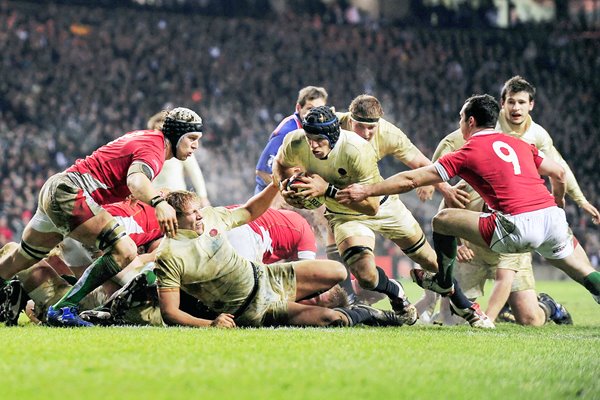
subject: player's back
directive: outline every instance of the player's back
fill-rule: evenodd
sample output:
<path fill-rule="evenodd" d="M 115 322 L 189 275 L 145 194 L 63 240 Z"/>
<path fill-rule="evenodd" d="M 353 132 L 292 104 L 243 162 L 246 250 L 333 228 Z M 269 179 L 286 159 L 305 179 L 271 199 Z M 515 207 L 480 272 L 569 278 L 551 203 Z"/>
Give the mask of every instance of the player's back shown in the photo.
<path fill-rule="evenodd" d="M 460 150 L 442 157 L 440 161 L 448 171 L 453 170 L 453 175 L 459 175 L 476 189 L 492 209 L 511 214 L 517 214 L 537 210 L 555 205 L 554 199 L 550 194 L 537 170 L 543 159 L 536 148 L 519 139 L 493 131 L 487 131 L 473 135 Z"/>
<path fill-rule="evenodd" d="M 100 204 L 106 204 L 124 200 L 130 193 L 127 184 L 127 172 L 133 161 L 139 161 L 151 168 L 155 177 L 159 173 L 164 162 L 164 135 L 159 131 L 153 131 L 135 131 L 128 133 L 101 147 L 83 159 L 78 159 L 73 166 L 69 167 L 66 171 L 81 175 L 80 183 L 91 193 L 94 200 Z"/>

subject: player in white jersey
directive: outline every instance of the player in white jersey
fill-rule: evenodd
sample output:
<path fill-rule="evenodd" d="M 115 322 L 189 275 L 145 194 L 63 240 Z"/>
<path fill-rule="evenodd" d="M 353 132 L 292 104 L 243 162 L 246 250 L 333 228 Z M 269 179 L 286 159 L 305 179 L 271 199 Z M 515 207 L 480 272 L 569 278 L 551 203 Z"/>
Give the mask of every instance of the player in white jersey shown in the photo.
<path fill-rule="evenodd" d="M 394 242 L 413 260 L 429 270 L 437 270 L 436 256 L 417 222 L 397 196 L 385 196 L 342 205 L 334 198 L 337 190 L 354 183 L 376 183 L 383 179 L 379 173 L 376 154 L 372 145 L 354 133 L 340 129 L 338 119 L 328 107 L 317 107 L 309 112 L 303 122 L 303 128 L 289 134 L 279 151 L 274 164 L 274 178 L 277 182 L 289 177 L 299 168 L 307 174 L 300 179 L 305 183 L 293 185 L 291 189 L 302 189 L 301 193 L 281 187 L 283 198 L 292 205 L 301 208 L 302 199 L 309 197 L 317 198 L 324 196 L 326 217 L 333 232 L 338 250 L 363 288 L 386 294 L 396 312 L 405 318 L 405 323 L 416 323 L 416 309 L 409 303 L 399 282 L 389 278 L 383 270 L 375 264 L 373 250 L 375 239 L 374 231 L 380 233 Z M 457 296 L 463 294 L 457 290 Z"/>
<path fill-rule="evenodd" d="M 291 325 L 302 326 L 348 326 L 367 321 L 382 321 L 394 325 L 402 325 L 401 321 L 394 313 L 380 311 L 366 306 L 331 309 L 297 302 L 329 289 L 347 276 L 344 267 L 337 262 L 325 260 L 307 260 L 277 264 L 267 266 L 249 261 L 238 254 L 228 241 L 225 232 L 237 226 L 250 222 L 265 212 L 278 190 L 270 183 L 264 190 L 240 207 L 232 209 L 221 207 L 200 207 L 197 197 L 192 193 L 184 191 L 171 192 L 166 198 L 168 203 L 176 209 L 179 231 L 175 237 L 162 239 L 156 260 L 160 309 L 164 321 L 170 324 L 193 326 L 213 326 L 231 328 L 238 326 Z M 218 313 L 214 319 L 195 317 L 180 308 L 181 290 L 199 300 L 212 311 Z"/>

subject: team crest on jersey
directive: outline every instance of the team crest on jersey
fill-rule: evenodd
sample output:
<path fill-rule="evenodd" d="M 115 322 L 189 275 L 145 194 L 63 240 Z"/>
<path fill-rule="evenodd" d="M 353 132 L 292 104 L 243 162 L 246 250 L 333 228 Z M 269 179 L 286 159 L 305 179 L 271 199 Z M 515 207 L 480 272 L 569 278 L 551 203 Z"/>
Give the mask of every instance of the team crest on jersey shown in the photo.
<path fill-rule="evenodd" d="M 218 230 L 214 228 L 210 230 L 209 233 L 210 236 L 213 237 L 217 236 L 219 232 L 218 231 Z"/>

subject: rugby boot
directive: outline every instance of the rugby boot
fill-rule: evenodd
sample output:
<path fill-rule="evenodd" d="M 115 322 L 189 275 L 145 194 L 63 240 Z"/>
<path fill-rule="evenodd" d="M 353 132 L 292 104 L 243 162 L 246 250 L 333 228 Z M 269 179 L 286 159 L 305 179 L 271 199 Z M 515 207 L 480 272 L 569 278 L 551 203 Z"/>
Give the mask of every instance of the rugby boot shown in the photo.
<path fill-rule="evenodd" d="M 147 300 L 146 290 L 148 287 L 148 281 L 145 273 L 140 273 L 133 278 L 111 297 L 110 313 L 115 321 L 119 321 L 122 320 L 127 310 L 138 305 Z"/>
<path fill-rule="evenodd" d="M 372 318 L 362 321 L 363 324 L 371 326 L 400 326 L 404 325 L 404 322 L 400 315 L 395 312 L 391 310 L 381 310 L 370 306 L 365 304 L 354 305 L 353 307 L 362 309 L 367 311 Z"/>
<path fill-rule="evenodd" d="M 77 308 L 72 306 L 70 307 L 64 307 L 56 309 L 51 305 L 48 310 L 47 317 L 47 321 L 50 326 L 61 327 L 90 327 L 94 326 L 93 324 L 84 320 L 79 317 Z"/>
<path fill-rule="evenodd" d="M 516 320 L 514 315 L 508 303 L 506 303 L 499 312 L 498 317 L 497 315 L 496 321 L 501 322 L 512 323 L 516 323 Z"/>
<path fill-rule="evenodd" d="M 393 310 L 398 317 L 402 322 L 403 325 L 414 325 L 418 318 L 418 312 L 415 306 L 412 304 L 410 302 L 405 294 L 401 283 L 393 279 L 389 279 L 398 285 L 402 288 L 400 297 L 394 298 L 390 298 L 390 302 Z"/>
<path fill-rule="evenodd" d="M 570 314 L 563 305 L 557 302 L 549 295 L 541 292 L 538 296 L 538 302 L 540 306 L 545 312 L 548 317 L 548 320 L 551 320 L 555 323 L 561 325 L 572 325 L 573 323 L 572 318 Z"/>
<path fill-rule="evenodd" d="M 3 301 L 0 304 L 0 320 L 6 321 L 6 326 L 13 326 L 17 325 L 19 316 L 24 309 L 29 298 L 23 289 L 20 283 L 17 279 L 10 280 L 5 287 L 1 289 L 4 293 L 2 296 Z"/>
<path fill-rule="evenodd" d="M 422 269 L 413 268 L 410 272 L 412 278 L 415 283 L 419 286 L 424 289 L 430 290 L 443 296 L 448 296 L 454 294 L 454 285 L 452 285 L 448 288 L 441 287 L 435 278 L 436 274 L 430 272 Z"/>
<path fill-rule="evenodd" d="M 486 329 L 494 329 L 495 327 L 493 322 L 480 308 L 479 303 L 473 303 L 470 307 L 462 309 L 458 308 L 450 301 L 451 311 L 455 314 L 461 317 L 467 321 L 472 327 Z"/>

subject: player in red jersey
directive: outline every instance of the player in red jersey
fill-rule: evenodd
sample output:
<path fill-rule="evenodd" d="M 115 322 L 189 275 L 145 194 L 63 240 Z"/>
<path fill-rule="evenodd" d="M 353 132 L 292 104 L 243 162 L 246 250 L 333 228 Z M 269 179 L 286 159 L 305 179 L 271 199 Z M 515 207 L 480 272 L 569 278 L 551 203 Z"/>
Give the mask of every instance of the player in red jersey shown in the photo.
<path fill-rule="evenodd" d="M 252 261 L 270 264 L 280 261 L 295 261 L 307 259 L 315 259 L 317 248 L 315 236 L 308 222 L 299 214 L 290 210 L 269 208 L 266 212 L 255 220 L 227 232 L 227 238 L 240 255 Z M 238 206 L 229 206 L 233 208 Z"/>
<path fill-rule="evenodd" d="M 136 245 L 125 233 L 123 226 L 101 206 L 106 204 L 124 200 L 129 195 L 154 207 L 161 229 L 168 235 L 174 235 L 177 229 L 176 211 L 164 201 L 158 190 L 151 185 L 151 181 L 160 171 L 165 160 L 175 157 L 183 161 L 197 149 L 202 127 L 202 120 L 197 114 L 187 108 L 177 108 L 168 112 L 162 131 L 136 131 L 128 133 L 100 148 L 91 155 L 79 160 L 68 169 L 49 178 L 41 189 L 36 213 L 25 229 L 19 247 L 3 248 L 0 252 L 0 278 L 5 280 L 43 259 L 58 244 L 68 236 L 90 247 L 94 246 L 103 251 L 103 255 L 94 261 L 73 288 L 48 311 L 48 322 L 58 326 L 90 326 L 77 316 L 76 306 L 85 295 L 116 274 L 136 257 Z"/>
<path fill-rule="evenodd" d="M 49 307 L 64 296 L 83 271 L 98 257 L 94 249 L 87 248 L 74 239 L 67 237 L 61 243 L 49 256 L 27 269 L 18 273 L 16 277 L 17 283 L 11 281 L 9 294 L 5 302 L 0 304 L 0 321 L 4 319 L 10 324 L 15 324 L 20 312 L 25 305 L 22 299 L 25 292 L 35 305 L 35 313 L 31 307 L 27 310 L 30 318 L 34 315 L 37 322 L 46 320 L 45 315 Z M 138 248 L 138 255 L 129 265 L 82 300 L 80 306 L 86 310 L 102 305 L 109 296 L 127 283 L 141 272 L 149 267 L 154 259 L 158 241 L 163 235 L 152 207 L 132 198 L 120 202 L 106 205 L 102 207 L 115 217 Z M 145 274 L 152 274 L 148 270 Z M 18 246 L 15 242 L 12 246 Z"/>
<path fill-rule="evenodd" d="M 564 168 L 524 141 L 499 132 L 494 129 L 499 113 L 499 105 L 493 97 L 488 95 L 478 95 L 467 99 L 460 112 L 460 129 L 466 142 L 463 147 L 442 157 L 434 165 L 398 174 L 377 184 L 364 186 L 354 185 L 338 193 L 342 201 L 356 201 L 371 196 L 407 192 L 417 187 L 447 180 L 458 175 L 470 184 L 482 197 L 492 211 L 487 213 L 456 209 L 443 209 L 433 218 L 434 244 L 437 255 L 439 271 L 436 275 L 421 271 L 412 277 L 425 288 L 444 294 L 452 293 L 453 287 L 452 271 L 457 253 L 456 236 L 499 253 L 520 253 L 535 250 L 555 266 L 566 272 L 570 277 L 588 289 L 596 301 L 600 303 L 600 273 L 594 270 L 584 250 L 573 238 L 563 210 L 566 185 Z M 476 304 L 466 307 L 454 304 L 454 311 L 467 319 L 477 308 Z M 552 185 L 552 194 L 548 191 L 540 174 L 548 176 Z"/>

